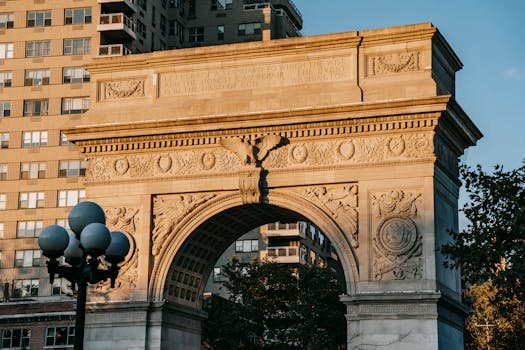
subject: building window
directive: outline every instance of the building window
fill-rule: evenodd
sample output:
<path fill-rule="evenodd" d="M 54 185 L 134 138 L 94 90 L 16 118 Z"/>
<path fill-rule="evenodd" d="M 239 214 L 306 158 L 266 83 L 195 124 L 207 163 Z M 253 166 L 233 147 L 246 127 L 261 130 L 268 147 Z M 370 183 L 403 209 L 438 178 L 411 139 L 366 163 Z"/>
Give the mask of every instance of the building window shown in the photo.
<path fill-rule="evenodd" d="M 86 163 L 85 161 L 75 160 L 70 160 L 68 161 L 60 161 L 59 164 L 59 177 L 68 177 L 81 176 L 85 176 L 86 170 Z"/>
<path fill-rule="evenodd" d="M 213 282 L 220 282 L 221 280 L 222 275 L 221 274 L 221 267 L 214 267 L 213 272 Z"/>
<path fill-rule="evenodd" d="M 217 26 L 217 40 L 222 41 L 224 40 L 224 33 L 225 29 L 224 25 L 221 25 Z"/>
<path fill-rule="evenodd" d="M 26 279 L 24 280 L 15 280 L 13 286 L 13 297 L 17 298 L 21 298 L 33 296 L 34 297 L 38 296 L 39 283 L 39 279 Z"/>
<path fill-rule="evenodd" d="M 0 222 L 0 239 L 3 239 L 4 235 L 4 223 Z"/>
<path fill-rule="evenodd" d="M 45 178 L 46 167 L 46 163 L 44 162 L 33 162 L 29 163 L 21 163 L 20 170 L 20 175 L 21 179 L 40 179 Z"/>
<path fill-rule="evenodd" d="M 58 191 L 58 207 L 70 207 L 75 205 L 81 202 L 85 199 L 86 194 L 85 190 L 60 190 L 62 191 Z"/>
<path fill-rule="evenodd" d="M 91 8 L 72 8 L 68 9 L 65 9 L 65 24 L 80 24 L 91 23 L 92 18 L 91 13 Z"/>
<path fill-rule="evenodd" d="M 90 50 L 91 40 L 90 38 L 79 38 L 75 39 L 64 39 L 63 55 L 76 55 L 89 54 Z"/>
<path fill-rule="evenodd" d="M 30 328 L 5 328 L 2 330 L 1 349 L 8 349 L 15 348 L 13 349 L 27 348 L 29 347 L 29 343 L 31 332 Z"/>
<path fill-rule="evenodd" d="M 0 28 L 13 28 L 14 24 L 14 13 L 0 13 Z"/>
<path fill-rule="evenodd" d="M 258 252 L 259 250 L 259 243 L 257 239 L 253 239 L 255 240 L 237 240 L 235 246 L 235 251 L 237 252 L 241 252 L 245 253 L 250 252 Z"/>
<path fill-rule="evenodd" d="M 204 27 L 190 27 L 192 28 L 188 28 L 189 38 L 188 37 L 189 42 L 203 42 L 204 40 Z"/>
<path fill-rule="evenodd" d="M 43 221 L 18 221 L 17 224 L 17 232 L 16 237 L 19 238 L 38 237 L 43 227 Z"/>
<path fill-rule="evenodd" d="M 166 35 L 166 31 L 167 21 L 166 17 L 163 15 L 161 15 L 160 18 L 160 27 L 161 33 L 164 37 Z"/>
<path fill-rule="evenodd" d="M 67 145 L 72 144 L 72 143 L 68 141 L 67 137 L 62 131 L 60 134 L 60 145 Z"/>
<path fill-rule="evenodd" d="M 21 192 L 23 193 L 19 193 L 19 209 L 34 208 L 40 208 L 44 207 L 45 202 L 44 197 L 44 192 Z"/>
<path fill-rule="evenodd" d="M 73 67 L 69 68 L 64 68 L 63 71 L 63 83 L 76 83 L 89 82 L 90 80 L 90 75 L 89 71 L 82 67 Z"/>
<path fill-rule="evenodd" d="M 0 43 L 0 59 L 6 59 L 13 58 L 13 43 Z"/>
<path fill-rule="evenodd" d="M 196 13 L 196 0 L 189 0 L 188 9 L 188 17 L 195 17 Z"/>
<path fill-rule="evenodd" d="M 257 34 L 261 34 L 261 24 L 259 23 L 248 23 L 244 24 L 239 24 L 238 29 L 238 35 L 241 36 L 252 35 Z"/>
<path fill-rule="evenodd" d="M 232 4 L 233 0 L 211 0 L 211 10 L 221 10 L 232 9 Z"/>
<path fill-rule="evenodd" d="M 157 21 L 156 20 L 156 7 L 154 6 L 152 6 L 151 19 L 151 24 L 154 29 L 156 26 Z"/>
<path fill-rule="evenodd" d="M 139 20 L 137 20 L 136 29 L 138 34 L 144 38 L 146 38 L 146 26 Z"/>
<path fill-rule="evenodd" d="M 137 0 L 137 4 L 144 10 L 148 9 L 147 8 L 147 0 Z"/>
<path fill-rule="evenodd" d="M 25 73 L 25 81 L 24 85 L 27 86 L 49 85 L 49 79 L 50 73 L 49 69 L 44 69 L 40 70 L 26 70 Z"/>
<path fill-rule="evenodd" d="M 46 340 L 45 347 L 61 347 L 70 345 L 74 345 L 75 331 L 75 326 L 58 326 L 56 327 L 47 327 L 46 332 Z"/>
<path fill-rule="evenodd" d="M 70 282 L 64 278 L 55 278 L 52 286 L 51 287 L 52 289 L 51 294 L 54 295 L 71 295 L 72 293 Z"/>
<path fill-rule="evenodd" d="M 62 226 L 63 227 L 67 230 L 70 231 L 70 229 L 68 219 L 56 219 L 56 225 Z"/>
<path fill-rule="evenodd" d="M 50 56 L 50 41 L 29 41 L 27 42 L 26 43 L 26 57 Z"/>
<path fill-rule="evenodd" d="M 9 133 L 1 133 L 0 136 L 0 148 L 9 148 Z"/>
<path fill-rule="evenodd" d="M 78 114 L 85 113 L 89 108 L 89 97 L 75 97 L 71 98 L 62 98 L 62 105 L 61 114 Z"/>
<path fill-rule="evenodd" d="M 46 10 L 44 11 L 33 11 L 27 12 L 27 27 L 32 27 L 51 26 L 51 10 Z"/>
<path fill-rule="evenodd" d="M 6 208 L 6 194 L 0 194 L 0 210 L 5 210 Z"/>
<path fill-rule="evenodd" d="M 41 265 L 41 250 L 24 250 L 20 251 L 15 251 L 15 262 L 14 267 L 37 267 Z"/>
<path fill-rule="evenodd" d="M 5 117 L 9 117 L 11 112 L 11 101 L 0 101 L 0 118 Z"/>
<path fill-rule="evenodd" d="M 4 163 L 0 164 L 0 181 L 8 180 L 7 179 L 8 169 L 8 165 Z"/>
<path fill-rule="evenodd" d="M 29 147 L 36 147 L 47 146 L 48 142 L 48 132 L 46 131 L 33 131 L 31 132 L 23 132 L 23 142 L 22 147 L 26 148 Z"/>
<path fill-rule="evenodd" d="M 5 72 L 0 72 L 0 87 L 8 87 L 12 86 L 12 72 L 7 72 L 3 71 Z"/>

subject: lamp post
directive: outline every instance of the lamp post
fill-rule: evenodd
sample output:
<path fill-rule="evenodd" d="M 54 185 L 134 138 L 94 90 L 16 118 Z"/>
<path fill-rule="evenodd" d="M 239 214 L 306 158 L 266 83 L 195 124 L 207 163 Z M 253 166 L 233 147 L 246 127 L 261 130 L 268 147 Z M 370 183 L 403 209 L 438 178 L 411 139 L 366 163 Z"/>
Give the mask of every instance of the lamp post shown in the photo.
<path fill-rule="evenodd" d="M 51 285 L 56 274 L 72 282 L 73 288 L 77 290 L 77 299 L 74 350 L 82 350 L 83 346 L 87 284 L 94 284 L 109 278 L 113 289 L 119 269 L 118 264 L 123 261 L 130 248 L 130 244 L 126 235 L 118 231 L 110 232 L 105 223 L 105 215 L 103 210 L 97 203 L 85 201 L 78 204 L 71 209 L 68 218 L 69 225 L 73 233 L 68 233 L 63 227 L 56 225 L 48 226 L 41 231 L 38 242 L 44 256 L 49 258 L 47 264 Z M 57 258 L 65 256 L 65 262 L 69 265 L 59 265 Z M 99 265 L 107 267 L 100 270 Z"/>

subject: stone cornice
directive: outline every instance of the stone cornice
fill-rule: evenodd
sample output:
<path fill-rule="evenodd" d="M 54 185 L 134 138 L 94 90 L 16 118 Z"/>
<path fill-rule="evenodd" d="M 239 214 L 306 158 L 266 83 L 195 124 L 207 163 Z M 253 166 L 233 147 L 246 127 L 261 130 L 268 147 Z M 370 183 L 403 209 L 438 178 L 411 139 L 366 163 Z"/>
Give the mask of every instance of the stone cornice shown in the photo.
<path fill-rule="evenodd" d="M 310 123 L 299 123 L 275 126 L 249 127 L 228 130 L 220 129 L 205 131 L 179 132 L 159 132 L 157 127 L 157 133 L 148 135 L 143 132 L 136 136 L 119 137 L 117 134 L 107 138 L 98 137 L 97 139 L 88 138 L 75 142 L 85 154 L 99 153 L 119 153 L 136 152 L 137 150 L 186 148 L 205 147 L 217 144 L 220 138 L 236 136 L 242 136 L 254 139 L 266 134 L 277 133 L 286 138 L 298 140 L 307 139 L 332 138 L 351 134 L 356 135 L 361 135 L 385 133 L 403 133 L 435 129 L 441 115 L 440 111 L 433 112 L 371 117 L 362 119 L 356 118 L 349 118 L 326 121 L 318 121 Z M 161 128 L 164 131 L 168 129 Z"/>
<path fill-rule="evenodd" d="M 81 126 L 62 130 L 68 135 L 68 139 L 81 146 L 87 143 L 79 141 L 93 140 L 90 144 L 101 144 L 98 140 L 110 138 L 118 138 L 124 136 L 138 138 L 142 140 L 146 137 L 162 134 L 185 134 L 205 129 L 202 135 L 220 135 L 220 130 L 231 129 L 236 133 L 242 133 L 248 129 L 260 128 L 261 133 L 275 130 L 284 126 L 297 125 L 304 125 L 295 128 L 305 128 L 305 119 L 307 117 L 309 128 L 315 127 L 314 123 L 325 123 L 352 120 L 356 123 L 363 124 L 357 120 L 364 118 L 374 118 L 388 116 L 441 112 L 446 110 L 451 96 L 439 96 L 423 99 L 417 99 L 390 101 L 374 103 L 363 103 L 325 107 L 254 113 L 238 115 L 238 114 L 181 118 L 165 121 L 149 121 L 122 123 L 112 123 Z"/>
<path fill-rule="evenodd" d="M 377 29 L 359 31 L 358 35 L 362 37 L 362 41 L 360 46 L 366 47 L 394 43 L 429 39 L 433 37 L 437 30 L 430 22 L 417 24 Z"/>

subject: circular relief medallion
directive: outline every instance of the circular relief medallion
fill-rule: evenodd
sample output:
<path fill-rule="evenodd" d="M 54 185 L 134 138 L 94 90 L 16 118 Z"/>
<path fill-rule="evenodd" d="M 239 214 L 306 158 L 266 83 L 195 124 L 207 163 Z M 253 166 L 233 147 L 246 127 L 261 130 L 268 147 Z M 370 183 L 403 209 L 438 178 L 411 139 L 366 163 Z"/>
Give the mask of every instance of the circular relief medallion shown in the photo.
<path fill-rule="evenodd" d="M 127 159 L 123 158 L 116 160 L 114 167 L 118 175 L 123 175 L 128 171 L 129 167 L 129 163 Z"/>
<path fill-rule="evenodd" d="M 297 163 L 303 163 L 306 159 L 308 155 L 308 151 L 306 147 L 303 145 L 297 145 L 292 148 L 291 153 L 292 159 Z"/>
<path fill-rule="evenodd" d="M 376 237 L 377 246 L 385 253 L 389 255 L 402 255 L 410 251 L 416 242 L 417 238 L 417 232 L 415 224 L 411 219 L 405 218 L 391 218 L 384 221 L 379 228 Z"/>
<path fill-rule="evenodd" d="M 404 152 L 405 148 L 405 142 L 401 136 L 397 137 L 390 138 L 388 142 L 388 147 L 391 152 L 395 155 L 398 156 L 402 154 Z"/>
<path fill-rule="evenodd" d="M 172 166 L 173 162 L 170 156 L 168 155 L 163 155 L 158 158 L 157 164 L 158 166 L 161 171 L 166 172 L 170 170 Z"/>
<path fill-rule="evenodd" d="M 355 146 L 353 142 L 351 141 L 344 141 L 346 142 L 341 142 L 338 148 L 339 155 L 344 159 L 347 160 L 351 159 L 354 156 L 355 152 Z"/>
<path fill-rule="evenodd" d="M 201 157 L 201 163 L 202 167 L 206 170 L 212 169 L 214 166 L 216 162 L 216 158 L 213 152 L 205 152 Z"/>

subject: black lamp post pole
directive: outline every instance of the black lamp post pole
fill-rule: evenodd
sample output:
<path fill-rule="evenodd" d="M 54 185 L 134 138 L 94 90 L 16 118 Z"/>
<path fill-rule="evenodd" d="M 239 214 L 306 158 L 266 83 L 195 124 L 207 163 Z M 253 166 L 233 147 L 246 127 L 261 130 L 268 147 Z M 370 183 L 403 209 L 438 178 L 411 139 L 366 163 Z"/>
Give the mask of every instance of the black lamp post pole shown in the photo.
<path fill-rule="evenodd" d="M 74 350 L 83 350 L 84 335 L 85 317 L 86 304 L 87 294 L 87 282 L 85 278 L 81 277 L 77 283 L 77 295 L 76 310 L 75 329 L 75 333 Z"/>

